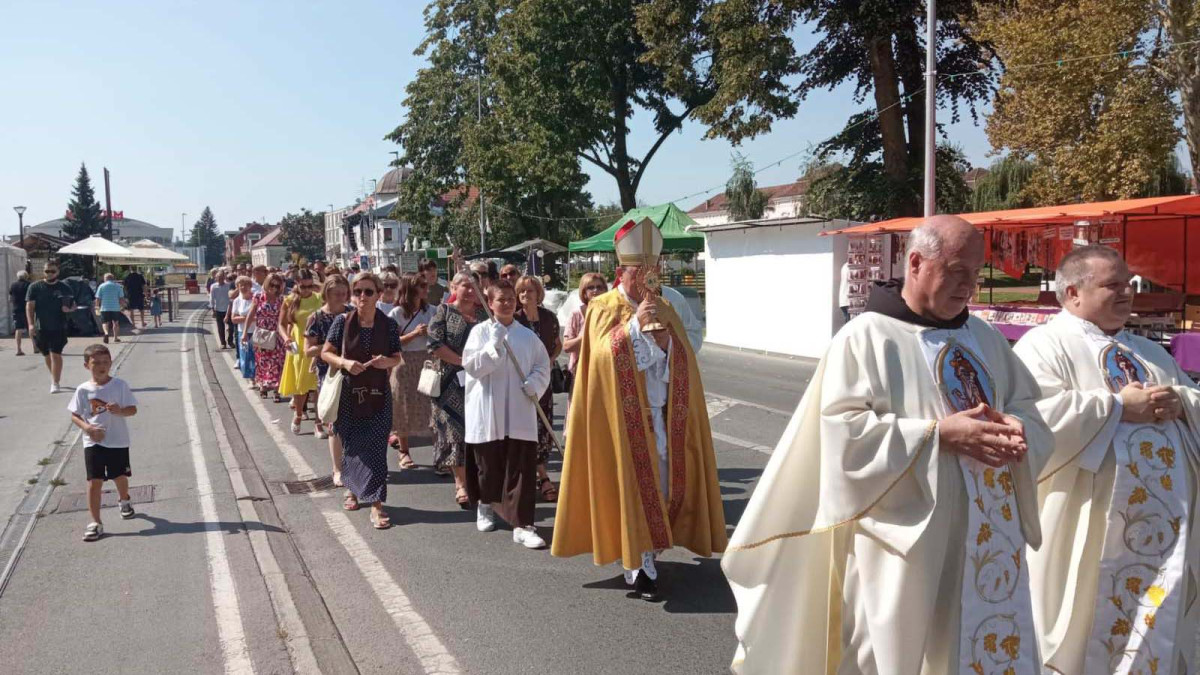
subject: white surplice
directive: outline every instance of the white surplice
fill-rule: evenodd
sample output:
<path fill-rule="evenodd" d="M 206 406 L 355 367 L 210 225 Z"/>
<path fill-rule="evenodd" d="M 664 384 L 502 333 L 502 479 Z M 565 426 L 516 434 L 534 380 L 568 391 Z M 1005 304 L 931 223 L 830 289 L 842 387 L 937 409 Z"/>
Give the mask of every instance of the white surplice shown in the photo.
<path fill-rule="evenodd" d="M 642 331 L 636 312 L 627 325 L 637 368 L 645 376 L 647 403 L 649 408 L 659 464 L 660 489 L 665 496 L 669 493 L 668 484 L 669 480 L 666 421 L 664 412 L 668 394 L 668 386 L 670 379 L 670 358 L 671 346 L 669 341 L 667 350 L 660 348 L 652 336 Z M 621 294 L 636 309 L 637 304 L 620 288 Z"/>
<path fill-rule="evenodd" d="M 1036 636 L 964 635 L 963 622 L 978 613 L 966 591 L 975 591 L 989 561 L 972 557 L 988 539 L 981 531 L 968 531 L 968 509 L 977 508 L 963 475 L 972 475 L 959 455 L 940 452 L 937 425 L 956 389 L 941 390 L 925 350 L 938 339 L 952 337 L 971 348 L 986 370 L 992 407 L 1022 419 L 1030 451 L 1025 460 L 992 474 L 999 495 L 1011 498 L 1008 516 L 1019 539 L 1035 547 L 1040 543 L 1033 480 L 1051 446 L 1051 434 L 1036 409 L 1037 385 L 998 332 L 973 316 L 961 329 L 941 332 L 868 311 L 837 333 L 751 498 L 722 562 L 738 604 L 736 673 L 859 673 L 936 674 L 961 672 L 970 659 L 959 647 L 977 636 L 991 660 L 978 666 L 988 673 L 1008 652 L 1021 655 L 1015 672 L 1032 672 L 1036 658 Z"/>
<path fill-rule="evenodd" d="M 516 321 L 506 327 L 492 319 L 475 326 L 470 333 L 462 354 L 462 365 L 466 373 L 465 396 L 465 439 L 466 443 L 479 444 L 508 438 L 536 442 L 538 437 L 537 402 L 529 398 L 522 390 L 522 383 L 506 351 L 512 350 L 526 380 L 540 396 L 549 385 L 551 368 L 546 350 L 537 335 Z M 501 341 L 493 339 L 498 333 L 504 335 Z"/>
<path fill-rule="evenodd" d="M 1055 433 L 1055 450 L 1039 478 L 1038 495 L 1045 545 L 1030 557 L 1036 618 L 1048 669 L 1063 673 L 1150 672 L 1151 659 L 1158 674 L 1181 673 L 1189 662 L 1194 670 L 1199 612 L 1196 601 L 1199 554 L 1195 523 L 1195 499 L 1200 427 L 1200 393 L 1173 359 L 1160 345 L 1123 331 L 1110 337 L 1094 325 L 1064 311 L 1048 324 L 1030 331 L 1014 348 L 1038 381 L 1044 397 L 1037 405 Z M 1184 403 L 1184 417 L 1178 422 L 1142 425 L 1122 423 L 1119 390 L 1132 376 L 1148 384 L 1172 386 Z M 1154 551 L 1144 550 L 1143 543 L 1152 543 Z"/>

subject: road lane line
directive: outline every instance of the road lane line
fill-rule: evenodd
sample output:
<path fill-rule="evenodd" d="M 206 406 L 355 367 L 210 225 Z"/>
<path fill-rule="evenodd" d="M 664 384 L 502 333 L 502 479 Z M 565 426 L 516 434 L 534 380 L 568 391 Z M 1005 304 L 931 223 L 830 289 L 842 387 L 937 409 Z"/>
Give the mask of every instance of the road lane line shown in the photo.
<path fill-rule="evenodd" d="M 186 323 L 180 340 L 181 354 L 181 383 L 182 405 L 196 480 L 202 517 L 205 524 L 205 543 L 211 590 L 218 632 L 218 639 L 222 649 L 225 672 L 238 674 L 254 672 L 245 636 L 235 587 L 224 544 L 223 535 L 212 492 L 212 487 L 205 459 L 196 415 L 191 393 L 191 351 L 187 344 L 195 345 L 195 320 L 204 310 L 198 310 Z"/>
<path fill-rule="evenodd" d="M 409 599 L 368 545 L 347 516 L 335 507 L 324 508 L 317 504 L 328 525 L 379 599 L 407 644 L 417 657 L 427 675 L 453 675 L 461 672 L 459 665 L 423 618 L 413 607 Z"/>
<path fill-rule="evenodd" d="M 278 624 L 288 635 L 284 640 L 294 671 L 303 675 L 318 675 L 320 671 L 309 637 L 287 584 L 285 576 L 272 550 L 265 531 L 260 528 L 246 528 L 250 544 L 266 586 Z M 219 413 L 211 385 L 202 372 L 197 374 L 201 385 L 222 456 L 231 481 L 242 481 L 241 471 L 229 471 L 236 462 L 224 422 Z M 256 523 L 263 525 L 252 502 L 248 500 L 237 500 L 239 512 L 244 523 Z"/>
<path fill-rule="evenodd" d="M 715 432 L 710 432 L 714 440 L 721 441 L 741 448 L 753 450 L 769 455 L 773 453 L 773 448 L 743 440 L 738 438 Z"/>
<path fill-rule="evenodd" d="M 328 526 L 348 554 L 391 618 L 410 649 L 417 656 L 426 675 L 456 675 L 463 672 L 456 660 L 436 635 L 433 629 L 413 607 L 409 598 L 361 536 L 348 516 L 337 506 L 325 508 L 318 500 L 313 504 L 322 514 Z M 311 467 L 300 452 L 278 426 L 274 424 L 262 400 L 245 387 L 238 387 L 252 407 L 296 476 L 315 476 Z M 327 495 L 313 492 L 312 497 L 317 500 Z M 236 364 L 230 366 L 236 371 Z"/>
<path fill-rule="evenodd" d="M 706 392 L 707 403 L 711 406 L 715 403 L 721 408 L 718 413 L 736 405 L 744 406 L 754 408 L 777 415 L 782 415 L 790 420 L 795 410 L 788 411 L 744 400 Z"/>

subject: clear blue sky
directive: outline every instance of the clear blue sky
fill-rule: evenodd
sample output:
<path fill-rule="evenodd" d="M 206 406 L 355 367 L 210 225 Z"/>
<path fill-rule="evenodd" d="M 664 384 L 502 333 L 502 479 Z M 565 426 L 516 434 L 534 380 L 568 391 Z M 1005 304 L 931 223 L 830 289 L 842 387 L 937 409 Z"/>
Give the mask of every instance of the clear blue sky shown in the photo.
<path fill-rule="evenodd" d="M 18 228 L 12 205 L 27 205 L 26 226 L 62 216 L 80 162 L 86 162 L 99 190 L 102 166 L 112 171 L 114 209 L 157 225 L 177 228 L 185 211 L 189 228 L 205 205 L 211 207 L 221 228 L 229 231 L 255 219 L 275 220 L 302 207 L 320 210 L 353 202 L 365 180 L 383 175 L 395 146 L 381 139 L 402 119 L 403 88 L 422 63 L 412 52 L 423 36 L 422 0 L 347 3 L 126 1 L 82 2 L 0 0 L 4 23 L 0 51 L 0 234 L 14 234 Z M 669 139 L 654 159 L 639 192 L 639 200 L 654 204 L 725 183 L 732 146 L 722 141 L 702 141 L 703 128 L 693 123 Z M 779 123 L 771 134 L 744 143 L 740 150 L 760 167 L 815 144 L 840 129 L 848 115 L 858 110 L 847 89 L 811 96 L 796 119 Z M 951 137 L 976 165 L 988 162 L 985 133 L 967 122 L 950 127 Z M 759 174 L 760 186 L 789 182 L 799 175 L 799 157 Z M 612 179 L 596 169 L 588 186 L 597 204 L 618 200 Z M 637 118 L 631 145 L 643 153 L 653 140 L 646 120 Z M 697 196 L 679 204 L 688 209 L 703 199 Z"/>

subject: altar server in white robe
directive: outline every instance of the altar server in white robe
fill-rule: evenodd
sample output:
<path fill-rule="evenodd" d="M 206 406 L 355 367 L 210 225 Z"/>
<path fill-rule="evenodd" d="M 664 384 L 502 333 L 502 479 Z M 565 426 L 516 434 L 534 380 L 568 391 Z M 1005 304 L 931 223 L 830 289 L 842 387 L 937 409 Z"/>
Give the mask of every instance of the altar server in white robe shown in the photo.
<path fill-rule="evenodd" d="M 1195 503 L 1200 393 L 1162 346 L 1123 330 L 1132 308 L 1131 274 L 1117 251 L 1103 246 L 1086 246 L 1068 253 L 1057 270 L 1056 292 L 1065 311 L 1021 339 L 1015 349 L 1040 384 L 1043 398 L 1037 405 L 1055 434 L 1055 449 L 1040 475 L 1038 487 L 1043 546 L 1029 557 L 1035 615 L 1048 672 L 1065 673 L 1156 673 L 1164 675 L 1196 672 L 1198 548 L 1196 537 Z"/>
<path fill-rule="evenodd" d="M 929 218 L 912 233 L 906 257 L 906 281 L 875 285 L 864 313 L 837 333 L 764 473 L 733 536 L 722 564 L 738 602 L 736 673 L 858 674 L 1035 673 L 1040 663 L 1033 626 L 1025 550 L 1040 543 L 1033 479 L 1053 439 L 1036 409 L 1038 386 L 999 332 L 966 312 L 985 254 L 983 238 L 972 226 L 954 216 Z"/>

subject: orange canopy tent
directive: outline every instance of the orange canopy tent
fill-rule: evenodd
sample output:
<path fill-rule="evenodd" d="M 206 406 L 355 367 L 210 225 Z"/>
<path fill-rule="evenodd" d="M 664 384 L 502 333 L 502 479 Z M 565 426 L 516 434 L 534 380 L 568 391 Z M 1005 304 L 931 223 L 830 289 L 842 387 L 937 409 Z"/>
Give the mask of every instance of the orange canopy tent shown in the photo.
<path fill-rule="evenodd" d="M 961 214 L 957 216 L 994 235 L 989 238 L 989 260 L 995 245 L 996 235 L 1010 236 L 1021 230 L 1032 240 L 1033 230 L 1042 231 L 1042 240 L 1071 243 L 1066 228 L 1084 219 L 1100 229 L 1100 241 L 1113 246 L 1122 252 L 1133 272 L 1159 285 L 1190 294 L 1200 294 L 1200 264 L 1188 265 L 1189 258 L 1200 261 L 1200 195 L 1182 195 Z M 830 231 L 821 234 L 868 235 L 909 232 L 921 222 L 921 218 L 905 217 Z M 1061 245 L 1046 246 L 1057 250 L 1045 259 L 1052 269 L 1069 248 Z"/>

